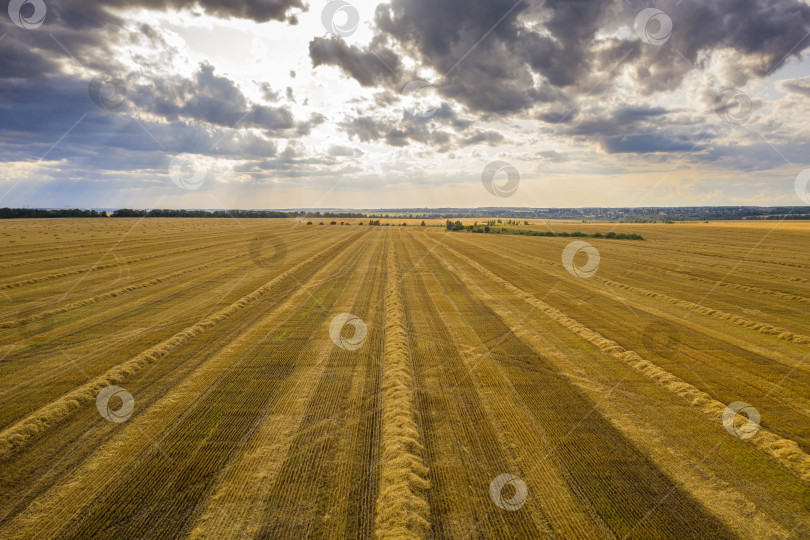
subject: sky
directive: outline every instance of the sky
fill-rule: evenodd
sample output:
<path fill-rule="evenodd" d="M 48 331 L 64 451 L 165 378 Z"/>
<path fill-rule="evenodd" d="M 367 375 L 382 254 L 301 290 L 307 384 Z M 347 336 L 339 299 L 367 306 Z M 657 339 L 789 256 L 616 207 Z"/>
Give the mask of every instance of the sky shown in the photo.
<path fill-rule="evenodd" d="M 513 206 L 544 207 L 749 205 L 807 205 L 810 160 L 810 4 L 802 0 L 699 0 L 643 1 L 615 0 L 396 0 L 386 3 L 364 1 L 246 0 L 2 0 L 8 9 L 0 14 L 0 206 L 114 208 L 366 208 Z"/>

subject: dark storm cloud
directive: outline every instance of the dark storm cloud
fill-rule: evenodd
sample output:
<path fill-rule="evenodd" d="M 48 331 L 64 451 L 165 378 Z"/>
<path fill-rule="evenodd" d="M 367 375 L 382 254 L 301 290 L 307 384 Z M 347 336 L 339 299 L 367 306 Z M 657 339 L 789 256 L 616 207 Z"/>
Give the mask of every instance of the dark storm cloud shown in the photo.
<path fill-rule="evenodd" d="M 707 69 L 704 52 L 725 49 L 739 61 L 732 73 L 723 73 L 739 85 L 777 69 L 786 58 L 796 57 L 809 46 L 810 8 L 799 0 L 675 0 L 669 1 L 535 0 L 393 0 L 376 8 L 376 35 L 368 45 L 350 45 L 340 38 L 314 38 L 309 42 L 312 66 L 335 66 L 362 86 L 379 88 L 365 111 L 333 120 L 351 138 L 363 142 L 381 142 L 398 148 L 420 143 L 442 153 L 470 145 L 498 145 L 506 141 L 500 133 L 475 128 L 476 119 L 530 118 L 554 125 L 542 128 L 561 137 L 597 146 L 605 152 L 647 154 L 680 152 L 715 141 L 714 135 L 701 136 L 702 117 L 687 126 L 674 112 L 660 108 L 624 106 L 614 84 L 618 76 L 630 77 L 632 97 L 676 90 L 691 71 Z M 252 103 L 232 80 L 205 63 L 190 78 L 158 72 L 143 58 L 141 73 L 124 74 L 128 98 L 116 112 L 98 109 L 88 98 L 88 81 L 71 75 L 80 65 L 94 73 L 120 73 L 119 51 L 131 45 L 162 52 L 167 67 L 181 54 L 154 27 L 125 20 L 120 10 L 131 7 L 161 10 L 185 8 L 222 17 L 295 22 L 295 12 L 308 9 L 302 0 L 99 1 L 49 0 L 45 25 L 38 31 L 21 30 L 0 13 L 0 65 L 0 138 L 4 159 L 34 159 L 46 152 L 83 114 L 87 116 L 47 158 L 59 159 L 76 155 L 89 166 L 109 167 L 113 155 L 121 168 L 151 166 L 162 151 L 204 153 L 235 157 L 270 157 L 273 169 L 289 164 L 313 166 L 289 143 L 281 156 L 275 139 L 303 137 L 327 119 L 319 114 L 297 119 L 288 105 L 296 100 L 290 89 L 259 83 L 263 103 Z M 422 72 L 439 74 L 431 83 L 445 100 L 430 118 L 394 118 L 404 84 L 416 78 L 404 57 L 415 60 Z M 631 32 L 636 13 L 652 4 L 669 13 L 675 27 L 670 40 L 660 47 L 643 43 Z M 810 97 L 810 82 L 798 79 L 780 84 L 784 91 Z M 333 145 L 321 159 L 349 158 L 347 147 Z M 724 159 L 731 148 L 712 154 L 697 147 L 699 160 Z M 632 34 L 613 35 L 622 26 Z"/>
<path fill-rule="evenodd" d="M 295 22 L 293 11 L 304 11 L 308 7 L 300 0 L 126 0 L 60 0 L 56 2 L 47 2 L 46 25 L 63 25 L 78 29 L 96 28 L 107 24 L 120 22 L 118 11 L 129 9 L 149 9 L 161 11 L 187 9 L 200 10 L 219 17 L 248 19 L 258 22 L 266 22 L 271 20 Z M 7 11 L 8 2 L 3 2 L 4 12 Z"/>
<path fill-rule="evenodd" d="M 99 170 L 109 167 L 115 170 L 140 169 L 155 167 L 165 171 L 165 155 L 183 152 L 237 158 L 274 156 L 277 152 L 276 142 L 240 128 L 248 126 L 261 129 L 265 136 L 294 138 L 307 134 L 315 126 L 325 121 L 321 115 L 313 115 L 308 121 L 296 121 L 287 109 L 267 107 L 248 103 L 239 91 L 234 92 L 230 81 L 198 87 L 200 80 L 211 82 L 213 74 L 201 67 L 201 77 L 182 81 L 183 91 L 167 94 L 186 98 L 169 107 L 164 96 L 155 101 L 152 108 L 137 108 L 127 102 L 117 111 L 104 110 L 92 102 L 88 93 L 88 81 L 64 75 L 40 78 L 35 86 L 25 79 L 8 79 L 0 83 L 0 141 L 3 161 L 35 161 L 42 158 L 52 162 L 67 159 L 76 164 Z M 159 80 L 157 88 L 167 88 L 179 81 L 173 80 L 171 84 Z"/>
<path fill-rule="evenodd" d="M 58 71 L 59 65 L 52 57 L 38 53 L 36 49 L 31 48 L 25 44 L 11 39 L 7 34 L 5 39 L 0 40 L 0 80 L 11 78 L 33 78 L 45 73 Z M 0 36 L 3 29 L 0 24 Z M 0 13 L 0 19 L 4 15 Z"/>
<path fill-rule="evenodd" d="M 312 127 L 322 122 L 324 118 L 320 115 L 312 117 L 309 122 L 303 123 L 296 122 L 292 112 L 286 107 L 272 107 L 250 103 L 235 83 L 226 77 L 216 74 L 212 65 L 201 64 L 198 72 L 190 79 L 176 77 L 155 81 L 158 91 L 154 101 L 144 107 L 145 111 L 156 114 L 170 121 L 175 121 L 179 119 L 194 120 L 229 127 L 252 127 L 263 129 L 269 136 L 278 136 L 309 133 Z"/>
<path fill-rule="evenodd" d="M 343 39 L 338 37 L 333 37 L 329 39 L 316 38 L 310 42 L 310 57 L 314 66 L 325 65 L 333 65 L 339 67 L 363 86 L 375 86 L 395 82 L 400 79 L 401 62 L 398 56 L 389 49 L 373 46 L 364 50 L 357 47 L 347 45 Z"/>
<path fill-rule="evenodd" d="M 436 121 L 440 121 L 452 127 L 456 130 L 464 131 L 473 125 L 473 120 L 461 117 L 448 103 L 444 102 L 439 107 L 431 118 Z"/>
<path fill-rule="evenodd" d="M 135 78 L 131 80 L 124 79 L 127 97 L 118 111 L 126 117 L 147 114 L 176 125 L 199 123 L 231 128 L 251 127 L 261 129 L 269 137 L 296 137 L 307 134 L 316 126 L 326 121 L 322 115 L 316 114 L 305 121 L 298 121 L 287 107 L 271 107 L 249 102 L 241 91 L 230 79 L 216 74 L 212 66 L 202 63 L 192 78 L 174 77 L 154 78 L 146 85 L 139 84 Z M 112 119 L 117 115 L 111 111 L 104 111 L 92 102 L 88 89 L 89 80 L 63 75 L 39 77 L 35 84 L 23 78 L 0 80 L 0 98 L 5 105 L 0 105 L 1 132 L 16 136 L 23 134 L 47 139 L 55 132 L 65 129 L 64 124 L 70 118 L 76 118 L 83 112 L 90 114 L 104 113 Z M 64 107 L 64 103 L 70 103 L 71 107 Z"/>
<path fill-rule="evenodd" d="M 8 1 L 2 2 L 3 9 L 0 18 L 0 35 L 8 34 L 0 43 L 0 77 L 32 77 L 50 74 L 59 69 L 58 59 L 67 53 L 73 56 L 85 67 L 109 72 L 115 65 L 115 48 L 120 44 L 111 37 L 127 23 L 120 10 L 145 8 L 163 11 L 186 8 L 222 17 L 234 17 L 263 22 L 274 20 L 296 23 L 294 11 L 307 9 L 301 0 L 159 0 L 136 1 L 132 0 L 61 0 L 57 2 L 46 2 L 46 17 L 41 31 L 29 31 L 16 27 L 7 15 Z M 162 38 L 145 23 L 138 26 L 139 38 L 151 41 L 157 46 L 162 44 Z"/>
<path fill-rule="evenodd" d="M 3 9 L 0 18 L 0 35 L 6 35 L 0 42 L 0 78 L 34 78 L 56 74 L 61 71 L 65 61 L 74 60 L 87 69 L 110 73 L 121 69 L 116 62 L 117 48 L 137 43 L 163 52 L 165 64 L 170 64 L 175 51 L 165 41 L 162 36 L 146 23 L 138 24 L 133 31 L 126 33 L 121 32 L 128 20 L 119 12 L 125 9 L 150 9 L 161 10 L 189 8 L 195 11 L 204 11 L 217 16 L 245 18 L 260 22 L 272 20 L 295 22 L 291 11 L 307 9 L 301 0 L 263 0 L 258 2 L 247 0 L 171 0 L 165 1 L 149 0 L 136 2 L 131 0 L 61 0 L 57 2 L 46 2 L 46 14 L 43 26 L 36 31 L 26 30 L 15 26 L 7 15 L 8 1 L 2 2 Z"/>
<path fill-rule="evenodd" d="M 357 137 L 362 142 L 370 142 L 378 140 L 382 137 L 383 133 L 386 128 L 381 122 L 379 123 L 370 117 L 359 117 L 352 118 L 340 124 L 346 133 L 352 138 Z"/>
<path fill-rule="evenodd" d="M 602 0 L 549 0 L 542 2 L 499 0 L 472 2 L 465 0 L 394 0 L 377 8 L 375 21 L 379 30 L 372 46 L 382 49 L 381 43 L 395 43 L 404 53 L 442 74 L 436 86 L 443 96 L 455 99 L 473 110 L 485 113 L 513 114 L 537 105 L 605 92 L 624 69 L 628 68 L 642 93 L 676 90 L 687 73 L 697 67 L 700 52 L 726 48 L 740 55 L 741 65 L 734 84 L 743 84 L 747 78 L 763 76 L 780 66 L 785 59 L 798 56 L 810 43 L 805 34 L 810 26 L 810 7 L 797 0 L 739 0 L 658 2 L 675 24 L 670 40 L 660 47 L 643 43 L 633 35 L 628 39 L 603 37 L 623 27 L 632 29 L 636 13 L 650 6 L 647 1 L 609 2 Z M 368 51 L 335 39 L 310 50 L 314 65 L 335 64 L 364 86 L 390 86 L 399 79 L 399 59 L 388 57 L 384 61 L 394 69 L 388 70 Z"/>
<path fill-rule="evenodd" d="M 715 161 L 728 168 L 736 168 L 742 170 L 766 170 L 785 165 L 786 159 L 792 163 L 807 163 L 807 157 L 810 153 L 810 143 L 806 140 L 791 140 L 791 141 L 772 144 L 765 142 L 758 142 L 742 145 L 719 145 L 706 150 L 703 154 L 697 156 L 704 161 Z"/>
<path fill-rule="evenodd" d="M 300 0 L 167 0 L 149 0 L 136 2 L 132 0 L 114 0 L 108 3 L 117 7 L 129 7 L 136 6 L 154 9 L 177 8 L 192 8 L 198 6 L 210 14 L 222 17 L 232 17 L 253 20 L 257 22 L 266 22 L 271 20 L 288 21 L 294 24 L 298 21 L 291 12 L 296 10 L 305 11 L 307 6 Z"/>
<path fill-rule="evenodd" d="M 606 153 L 631 153 L 642 154 L 676 152 L 682 152 L 699 149 L 710 137 L 706 133 L 695 133 L 696 126 L 691 125 L 681 126 L 670 117 L 672 113 L 663 108 L 621 107 L 613 111 L 597 117 L 582 119 L 579 123 L 562 128 L 562 133 L 572 136 L 579 141 L 597 143 Z"/>
<path fill-rule="evenodd" d="M 491 146 L 494 146 L 503 142 L 505 138 L 500 133 L 493 131 L 487 131 L 477 130 L 475 133 L 463 139 L 463 145 L 487 144 Z"/>
<path fill-rule="evenodd" d="M 695 145 L 689 137 L 679 136 L 674 137 L 668 134 L 646 133 L 638 134 L 603 134 L 597 137 L 603 149 L 608 153 L 630 153 L 641 154 L 665 152 L 687 152 L 695 149 Z"/>
<path fill-rule="evenodd" d="M 280 98 L 280 94 L 272 89 L 269 83 L 265 82 L 257 83 L 262 93 L 263 98 L 267 101 L 274 102 L 278 101 Z"/>
<path fill-rule="evenodd" d="M 326 119 L 315 114 L 306 121 L 298 121 L 287 107 L 273 107 L 249 102 L 233 81 L 215 72 L 212 66 L 203 63 L 191 79 L 155 72 L 152 59 L 142 59 L 140 72 L 129 73 L 118 63 L 117 50 L 136 44 L 160 52 L 166 65 L 171 65 L 177 52 L 155 29 L 145 23 L 127 26 L 120 10 L 131 8 L 173 9 L 188 8 L 224 17 L 246 18 L 261 22 L 271 20 L 290 20 L 292 11 L 306 8 L 300 0 L 236 1 L 215 0 L 158 2 L 96 1 L 62 0 L 48 3 L 45 21 L 40 29 L 28 30 L 16 27 L 4 11 L 0 20 L 0 71 L 0 131 L 0 140 L 5 141 L 4 158 L 30 160 L 41 156 L 81 118 L 79 122 L 61 144 L 47 155 L 47 159 L 74 156 L 118 155 L 120 166 L 138 168 L 150 160 L 144 154 L 161 150 L 205 153 L 235 156 L 276 154 L 276 143 L 254 134 L 237 134 L 231 132 L 244 127 L 258 128 L 267 137 L 301 137 Z M 104 77 L 110 75 L 121 78 L 126 88 L 126 99 L 115 112 L 97 107 L 91 100 L 88 90 L 89 78 L 72 75 L 78 66 Z M 278 100 L 278 95 L 266 83 L 261 90 L 268 101 Z M 96 160 L 100 167 L 109 160 Z M 120 153 L 133 152 L 124 159 Z"/>
<path fill-rule="evenodd" d="M 474 129 L 472 122 L 459 117 L 446 103 L 429 118 L 415 119 L 406 115 L 402 118 L 364 116 L 348 117 L 338 124 L 351 139 L 357 138 L 360 142 L 372 142 L 383 141 L 390 146 L 403 147 L 416 143 L 430 146 L 438 152 L 443 153 L 463 147 L 485 144 L 492 146 L 504 141 L 503 134 L 489 130 Z M 442 128 L 451 127 L 450 131 Z"/>
<path fill-rule="evenodd" d="M 415 142 L 434 146 L 437 151 L 445 152 L 450 150 L 451 135 L 438 129 L 434 129 L 424 123 L 401 122 L 386 118 L 376 119 L 368 116 L 348 119 L 339 124 L 352 140 L 355 136 L 362 142 L 385 141 L 389 146 L 403 147 Z"/>
<path fill-rule="evenodd" d="M 667 117 L 668 110 L 658 107 L 652 108 L 633 106 L 631 107 L 620 107 L 607 114 L 603 114 L 598 117 L 581 121 L 578 125 L 570 129 L 568 133 L 575 134 L 604 133 L 613 133 L 627 129 L 636 129 L 639 125 L 650 122 L 659 117 Z"/>
<path fill-rule="evenodd" d="M 600 0 L 583 1 L 547 0 L 544 7 L 551 14 L 543 26 L 550 32 L 550 36 L 540 34 L 522 29 L 516 33 L 522 45 L 521 53 L 535 72 L 542 74 L 551 85 L 558 87 L 577 86 L 590 71 L 593 60 L 592 50 L 594 37 L 600 26 L 600 20 L 611 4 Z"/>
<path fill-rule="evenodd" d="M 427 125 L 396 121 L 389 118 L 373 118 L 368 115 L 355 118 L 349 118 L 339 124 L 352 140 L 355 136 L 362 142 L 372 142 L 383 140 L 392 146 L 406 146 L 412 141 L 427 144 L 446 144 L 449 140 L 449 136 L 435 129 L 430 129 Z"/>

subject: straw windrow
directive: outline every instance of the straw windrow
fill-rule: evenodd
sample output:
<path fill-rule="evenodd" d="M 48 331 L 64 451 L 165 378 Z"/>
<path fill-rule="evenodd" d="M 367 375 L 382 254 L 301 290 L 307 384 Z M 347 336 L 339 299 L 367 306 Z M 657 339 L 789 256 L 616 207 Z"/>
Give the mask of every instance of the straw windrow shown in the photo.
<path fill-rule="evenodd" d="M 401 275 L 391 241 L 389 245 L 388 269 L 385 293 L 385 338 L 383 358 L 384 371 L 382 385 L 383 413 L 380 488 L 376 504 L 376 534 L 378 538 L 410 538 L 427 536 L 428 526 L 429 505 L 423 495 L 429 487 L 428 473 L 421 456 L 423 451 L 414 394 L 414 380 L 406 331 L 406 321 L 400 288 Z"/>

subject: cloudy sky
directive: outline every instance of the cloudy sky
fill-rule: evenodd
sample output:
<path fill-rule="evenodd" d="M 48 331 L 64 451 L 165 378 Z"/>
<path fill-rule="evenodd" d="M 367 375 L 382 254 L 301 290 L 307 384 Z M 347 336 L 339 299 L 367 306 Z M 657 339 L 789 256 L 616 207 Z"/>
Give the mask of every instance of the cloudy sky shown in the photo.
<path fill-rule="evenodd" d="M 796 188 L 796 179 L 810 164 L 810 5 L 804 0 L 393 0 L 388 3 L 354 0 L 166 0 L 5 0 L 0 22 L 0 206 L 210 208 L 558 206 L 802 205 L 808 197 Z"/>

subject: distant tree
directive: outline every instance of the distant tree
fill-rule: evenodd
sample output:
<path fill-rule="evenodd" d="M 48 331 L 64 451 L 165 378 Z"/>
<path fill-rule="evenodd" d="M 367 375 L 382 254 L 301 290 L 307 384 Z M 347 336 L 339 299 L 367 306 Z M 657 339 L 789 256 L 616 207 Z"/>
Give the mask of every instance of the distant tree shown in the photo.
<path fill-rule="evenodd" d="M 502 224 L 502 220 L 501 219 L 497 219 L 497 223 L 500 224 Z"/>
<path fill-rule="evenodd" d="M 426 227 L 426 224 L 424 220 L 422 221 L 420 226 L 424 227 L 425 225 Z"/>
<path fill-rule="evenodd" d="M 524 225 L 529 225 L 529 224 L 528 220 L 524 220 Z"/>
<path fill-rule="evenodd" d="M 311 225 L 314 224 L 310 221 L 309 221 L 305 224 L 307 225 Z"/>
<path fill-rule="evenodd" d="M 330 225 L 335 225 L 337 224 L 336 221 L 332 221 L 331 220 Z"/>

